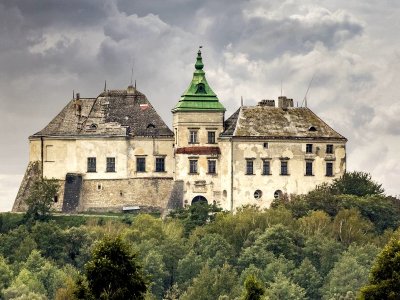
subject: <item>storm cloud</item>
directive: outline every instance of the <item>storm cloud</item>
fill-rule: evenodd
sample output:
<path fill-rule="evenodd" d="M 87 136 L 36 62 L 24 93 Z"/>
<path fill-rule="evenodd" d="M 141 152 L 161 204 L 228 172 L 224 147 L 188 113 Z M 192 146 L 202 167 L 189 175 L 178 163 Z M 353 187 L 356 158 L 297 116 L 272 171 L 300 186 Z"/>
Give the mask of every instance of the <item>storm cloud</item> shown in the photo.
<path fill-rule="evenodd" d="M 73 0 L 1 0 L 0 8 L 0 119 L 4 146 L 0 148 L 0 211 L 10 209 L 28 160 L 28 136 L 42 129 L 62 108 L 71 99 L 73 90 L 80 92 L 82 96 L 95 97 L 102 91 L 105 79 L 109 89 L 125 88 L 130 82 L 132 68 L 139 90 L 145 93 L 167 123 L 171 124 L 171 110 L 190 81 L 197 48 L 202 45 L 206 73 L 210 84 L 228 110 L 227 116 L 235 110 L 243 96 L 245 104 L 252 105 L 262 99 L 278 97 L 282 91 L 301 105 L 310 82 L 313 77 L 311 88 L 307 97 L 309 107 L 348 139 L 348 169 L 366 171 L 383 184 L 388 194 L 399 195 L 400 191 L 397 182 L 400 175 L 399 155 L 400 151 L 400 103 L 398 99 L 400 52 L 398 34 L 400 27 L 398 16 L 400 9 L 398 2 L 393 0 L 359 2 L 354 0 L 322 1 L 265 0 L 251 1 L 186 1 Z"/>

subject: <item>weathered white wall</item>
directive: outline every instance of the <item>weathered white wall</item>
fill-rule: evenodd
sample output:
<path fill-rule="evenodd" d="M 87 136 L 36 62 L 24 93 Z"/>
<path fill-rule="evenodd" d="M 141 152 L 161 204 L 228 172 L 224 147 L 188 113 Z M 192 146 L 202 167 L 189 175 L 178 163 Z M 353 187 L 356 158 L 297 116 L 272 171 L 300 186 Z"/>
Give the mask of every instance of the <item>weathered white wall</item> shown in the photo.
<path fill-rule="evenodd" d="M 173 112 L 173 125 L 175 137 L 175 141 L 176 147 L 182 147 L 193 146 L 193 144 L 189 144 L 189 134 L 191 129 L 198 129 L 198 144 L 195 146 L 213 146 L 208 143 L 208 131 L 216 131 L 216 143 L 220 133 L 223 131 L 224 112 Z"/>
<path fill-rule="evenodd" d="M 47 178 L 52 178 L 64 180 L 67 173 L 77 173 L 82 174 L 84 179 L 121 179 L 141 177 L 173 177 L 174 172 L 173 145 L 173 139 L 156 139 L 143 137 L 129 140 L 122 138 L 98 138 L 72 139 L 58 139 L 44 138 L 43 143 L 43 176 Z M 32 139 L 30 142 L 30 161 L 41 161 L 41 143 L 40 139 Z M 146 157 L 146 172 L 136 172 L 136 156 Z M 155 172 L 155 163 L 156 157 L 165 157 L 165 172 Z M 96 157 L 96 172 L 87 172 L 87 157 Z M 106 157 L 115 157 L 115 172 L 106 172 Z"/>
<path fill-rule="evenodd" d="M 275 191 L 280 190 L 284 193 L 291 194 L 304 194 L 315 188 L 316 186 L 325 182 L 330 182 L 335 178 L 339 178 L 345 172 L 345 144 L 332 141 L 292 141 L 288 140 L 278 141 L 270 141 L 234 140 L 233 145 L 233 178 L 232 178 L 230 170 L 224 170 L 221 174 L 221 190 L 226 190 L 229 196 L 230 185 L 233 179 L 233 205 L 235 208 L 249 204 L 255 204 L 261 207 L 269 207 L 274 197 Z M 263 158 L 270 158 L 270 163 L 271 175 L 262 175 Z M 246 175 L 246 158 L 254 158 L 253 163 L 254 175 Z M 281 158 L 288 158 L 288 171 L 289 175 L 280 175 L 281 171 Z M 313 160 L 313 176 L 306 176 L 306 160 Z M 327 160 L 333 163 L 333 177 L 326 176 L 326 164 Z M 334 154 L 325 154 L 326 144 L 334 144 Z M 306 144 L 313 143 L 314 154 L 306 154 Z M 262 196 L 259 200 L 254 198 L 254 193 L 257 189 L 262 191 Z M 229 208 L 231 199 L 227 198 L 225 203 L 221 203 L 224 208 Z M 230 161 L 230 157 L 224 156 L 222 164 L 229 165 Z M 223 153 L 229 153 L 228 145 L 231 142 L 224 142 L 224 149 Z M 263 147 L 263 142 L 268 142 L 268 150 Z"/>

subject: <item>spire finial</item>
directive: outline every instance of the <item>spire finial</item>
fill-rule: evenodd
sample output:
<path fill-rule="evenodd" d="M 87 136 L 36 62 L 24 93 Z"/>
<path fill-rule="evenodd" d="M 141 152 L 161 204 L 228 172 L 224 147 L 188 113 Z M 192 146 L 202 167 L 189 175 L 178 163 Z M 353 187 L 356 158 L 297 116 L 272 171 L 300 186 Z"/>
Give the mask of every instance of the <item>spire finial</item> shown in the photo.
<path fill-rule="evenodd" d="M 75 100 L 75 93 L 73 89 L 73 100 Z"/>
<path fill-rule="evenodd" d="M 202 47 L 203 46 L 199 46 L 199 50 L 198 49 L 197 57 L 195 65 L 196 70 L 202 70 L 204 66 L 204 65 L 202 61 L 201 50 L 200 50 Z"/>
<path fill-rule="evenodd" d="M 104 88 L 104 93 L 106 90 L 106 79 L 105 81 Z"/>

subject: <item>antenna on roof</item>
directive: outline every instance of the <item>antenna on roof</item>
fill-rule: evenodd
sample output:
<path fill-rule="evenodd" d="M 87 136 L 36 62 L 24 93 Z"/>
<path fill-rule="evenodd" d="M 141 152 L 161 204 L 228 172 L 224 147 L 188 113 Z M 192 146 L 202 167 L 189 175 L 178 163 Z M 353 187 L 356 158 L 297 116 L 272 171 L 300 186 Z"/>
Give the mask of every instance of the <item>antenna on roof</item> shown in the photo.
<path fill-rule="evenodd" d="M 75 99 L 75 93 L 73 89 L 73 99 Z"/>
<path fill-rule="evenodd" d="M 104 93 L 106 90 L 106 79 L 105 81 L 104 88 Z"/>
<path fill-rule="evenodd" d="M 281 79 L 281 97 L 283 94 L 283 79 Z"/>
<path fill-rule="evenodd" d="M 134 87 L 136 91 L 136 79 L 134 82 Z"/>
<path fill-rule="evenodd" d="M 131 74 L 130 85 L 134 84 L 133 83 L 133 65 L 132 63 Z"/>
<path fill-rule="evenodd" d="M 316 73 L 314 73 L 310 81 L 307 89 L 303 100 L 301 106 L 302 108 L 304 102 L 304 106 L 307 107 L 307 96 L 311 87 L 311 85 L 313 81 L 315 74 Z"/>

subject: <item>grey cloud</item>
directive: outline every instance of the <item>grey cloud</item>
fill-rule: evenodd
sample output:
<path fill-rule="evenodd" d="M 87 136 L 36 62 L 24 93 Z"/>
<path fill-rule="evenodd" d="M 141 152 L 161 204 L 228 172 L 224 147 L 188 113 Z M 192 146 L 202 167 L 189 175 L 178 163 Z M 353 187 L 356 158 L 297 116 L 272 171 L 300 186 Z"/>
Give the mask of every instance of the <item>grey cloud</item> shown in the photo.
<path fill-rule="evenodd" d="M 3 0 L 2 3 L 7 8 L 17 8 L 24 19 L 24 23 L 31 28 L 60 27 L 66 27 L 64 26 L 79 28 L 83 26 L 91 26 L 98 23 L 108 15 L 113 6 L 111 1 L 103 0 L 70 0 L 66 1 L 62 0 Z"/>

